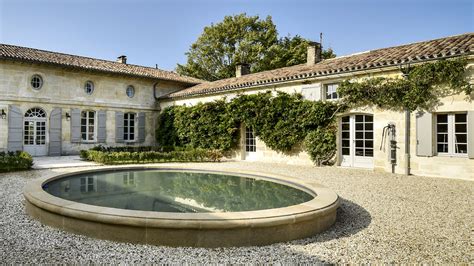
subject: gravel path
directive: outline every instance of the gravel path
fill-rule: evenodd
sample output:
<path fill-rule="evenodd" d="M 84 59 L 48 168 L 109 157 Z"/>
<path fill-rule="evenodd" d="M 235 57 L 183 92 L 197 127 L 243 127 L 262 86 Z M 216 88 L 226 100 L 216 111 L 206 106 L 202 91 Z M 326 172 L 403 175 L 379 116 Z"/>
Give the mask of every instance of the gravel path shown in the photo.
<path fill-rule="evenodd" d="M 177 263 L 296 263 L 345 263 L 390 262 L 474 263 L 472 238 L 474 226 L 473 211 L 473 200 L 474 182 L 470 181 L 395 175 L 360 170 L 329 167 L 321 168 L 262 163 L 227 162 L 214 164 L 186 164 L 190 167 L 220 170 L 242 169 L 295 176 L 315 180 L 331 188 L 343 198 L 336 224 L 326 232 L 310 238 L 260 247 L 206 249 L 202 248 L 176 248 L 119 243 L 94 239 L 64 232 L 43 225 L 25 215 L 22 191 L 26 182 L 44 174 L 71 171 L 75 169 L 39 170 L 6 174 L 0 174 L 0 208 L 2 212 L 0 218 L 0 263 Z"/>

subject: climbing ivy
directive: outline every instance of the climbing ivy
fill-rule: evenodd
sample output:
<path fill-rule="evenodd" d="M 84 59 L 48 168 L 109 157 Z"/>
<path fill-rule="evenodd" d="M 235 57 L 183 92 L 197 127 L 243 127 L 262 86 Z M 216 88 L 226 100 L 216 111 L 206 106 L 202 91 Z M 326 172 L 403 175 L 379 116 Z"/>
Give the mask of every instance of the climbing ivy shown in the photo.
<path fill-rule="evenodd" d="M 169 107 L 162 111 L 158 119 L 157 138 L 158 143 L 163 146 L 188 146 L 194 148 L 217 149 L 228 151 L 236 148 L 239 141 L 239 127 L 243 123 L 253 129 L 257 137 L 273 150 L 286 153 L 291 151 L 295 145 L 302 143 L 312 159 L 317 165 L 326 164 L 332 159 L 336 151 L 336 133 L 335 118 L 338 113 L 343 113 L 349 108 L 365 106 L 374 106 L 382 109 L 399 111 L 407 109 L 411 111 L 418 109 L 430 110 L 438 105 L 441 96 L 464 93 L 471 96 L 474 88 L 465 80 L 466 59 L 456 59 L 454 60 L 443 60 L 410 67 L 404 73 L 406 78 L 398 77 L 382 77 L 366 79 L 361 81 L 344 81 L 338 88 L 338 94 L 342 99 L 338 101 L 311 101 L 303 99 L 301 94 L 274 93 L 270 92 L 238 96 L 229 101 L 222 100 L 190 106 L 177 106 Z"/>
<path fill-rule="evenodd" d="M 444 96 L 464 93 L 469 96 L 473 92 L 473 88 L 467 81 L 465 77 L 465 73 L 467 62 L 465 58 L 451 60 L 443 60 L 410 67 L 404 71 L 405 78 L 401 77 L 381 77 L 368 79 L 361 81 L 351 81 L 347 80 L 341 83 L 337 91 L 339 95 L 347 105 L 351 107 L 370 106 L 375 106 L 382 109 L 395 111 L 406 110 L 413 111 L 418 109 L 425 110 L 431 110 L 439 104 L 439 99 Z"/>
<path fill-rule="evenodd" d="M 290 152 L 295 145 L 302 142 L 308 133 L 320 127 L 324 127 L 334 121 L 336 112 L 341 108 L 339 103 L 331 102 L 315 102 L 303 99 L 300 94 L 290 94 L 279 92 L 275 95 L 269 92 L 249 95 L 240 95 L 228 102 L 224 100 L 199 104 L 195 106 L 174 106 L 163 110 L 158 119 L 157 140 L 160 145 L 167 146 L 172 145 L 227 150 L 236 148 L 239 140 L 238 130 L 241 123 L 253 129 L 256 135 L 271 149 L 282 152 Z"/>

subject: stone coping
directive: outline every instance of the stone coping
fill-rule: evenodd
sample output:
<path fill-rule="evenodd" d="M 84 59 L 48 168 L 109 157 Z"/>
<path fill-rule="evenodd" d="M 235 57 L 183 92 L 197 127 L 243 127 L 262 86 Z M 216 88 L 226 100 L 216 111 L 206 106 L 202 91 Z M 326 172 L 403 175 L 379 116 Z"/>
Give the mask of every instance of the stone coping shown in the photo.
<path fill-rule="evenodd" d="M 298 224 L 308 224 L 314 227 L 314 222 L 321 218 L 325 221 L 323 225 L 319 225 L 314 228 L 302 231 L 312 234 L 324 230 L 334 223 L 339 200 L 338 195 L 331 190 L 315 182 L 310 182 L 294 177 L 238 170 L 234 172 L 193 169 L 185 167 L 129 166 L 115 166 L 97 167 L 90 169 L 63 174 L 46 176 L 32 181 L 27 184 L 24 191 L 24 195 L 27 201 L 27 213 L 43 222 L 48 219 L 41 219 L 46 213 L 54 215 L 55 219 L 68 218 L 83 222 L 115 226 L 123 226 L 144 229 L 148 231 L 155 229 L 164 230 L 186 230 L 205 234 L 206 230 L 228 230 L 235 231 L 237 235 L 240 230 L 254 230 L 260 228 L 284 228 L 296 230 Z M 263 179 L 297 188 L 315 196 L 312 200 L 296 205 L 280 208 L 253 211 L 202 213 L 179 213 L 129 210 L 83 204 L 56 197 L 43 190 L 43 185 L 51 181 L 68 176 L 93 172 L 114 171 L 121 171 L 124 170 L 152 170 L 197 172 L 216 173 L 248 177 L 258 179 Z M 74 231 L 74 228 L 64 228 L 64 221 L 44 222 L 68 231 Z M 195 243 L 190 246 L 216 246 L 208 243 Z M 278 236 L 273 242 L 271 237 L 264 244 L 282 241 Z M 300 233 L 294 233 L 288 240 L 302 237 Z M 112 239 L 100 232 L 99 238 Z M 176 245 L 189 245 L 186 243 L 181 243 L 177 241 Z M 151 244 L 161 244 L 159 240 Z M 241 245 L 239 240 L 235 245 Z M 245 245 L 249 242 L 247 238 Z"/>

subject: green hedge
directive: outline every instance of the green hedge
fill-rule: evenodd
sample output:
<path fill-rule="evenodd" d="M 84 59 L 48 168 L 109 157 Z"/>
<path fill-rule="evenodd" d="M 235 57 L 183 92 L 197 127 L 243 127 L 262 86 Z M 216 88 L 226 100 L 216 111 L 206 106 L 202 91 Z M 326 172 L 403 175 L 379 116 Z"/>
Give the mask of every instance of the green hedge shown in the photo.
<path fill-rule="evenodd" d="M 100 151 L 91 149 L 89 150 L 81 150 L 81 158 L 103 164 L 123 164 L 136 163 L 140 164 L 145 163 L 179 162 L 215 162 L 220 161 L 223 156 L 222 152 L 218 150 L 192 149 L 194 150 L 180 150 L 167 152 L 153 151 L 132 152 L 114 151 Z"/>
<path fill-rule="evenodd" d="M 7 172 L 14 171 L 27 170 L 31 168 L 33 164 L 33 159 L 31 155 L 26 152 L 20 151 L 16 151 L 18 152 L 0 152 L 0 172 Z"/>

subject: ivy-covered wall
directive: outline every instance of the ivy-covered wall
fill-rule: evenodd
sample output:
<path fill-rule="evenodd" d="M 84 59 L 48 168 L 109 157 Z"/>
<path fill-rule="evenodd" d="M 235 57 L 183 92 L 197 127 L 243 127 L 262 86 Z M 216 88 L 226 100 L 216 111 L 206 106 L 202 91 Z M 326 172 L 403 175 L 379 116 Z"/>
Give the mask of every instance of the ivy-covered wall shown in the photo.
<path fill-rule="evenodd" d="M 241 123 L 253 127 L 260 140 L 273 150 L 283 154 L 290 153 L 295 146 L 302 146 L 316 164 L 328 163 L 336 150 L 336 116 L 357 108 L 375 108 L 379 112 L 390 111 L 399 112 L 406 109 L 411 111 L 420 110 L 430 110 L 438 108 L 446 95 L 465 95 L 472 100 L 472 87 L 466 80 L 466 59 L 460 58 L 452 60 L 445 60 L 413 66 L 406 70 L 405 77 L 401 75 L 359 79 L 348 78 L 340 84 L 338 92 L 342 99 L 338 101 L 305 101 L 300 94 L 278 93 L 266 91 L 255 94 L 241 94 L 227 101 L 222 96 L 214 96 L 218 101 L 197 104 L 193 106 L 172 106 L 163 110 L 158 120 L 157 140 L 160 145 L 171 145 L 221 149 L 227 151 L 237 148 L 239 141 L 239 128 Z M 286 85 L 288 89 L 292 85 Z"/>

